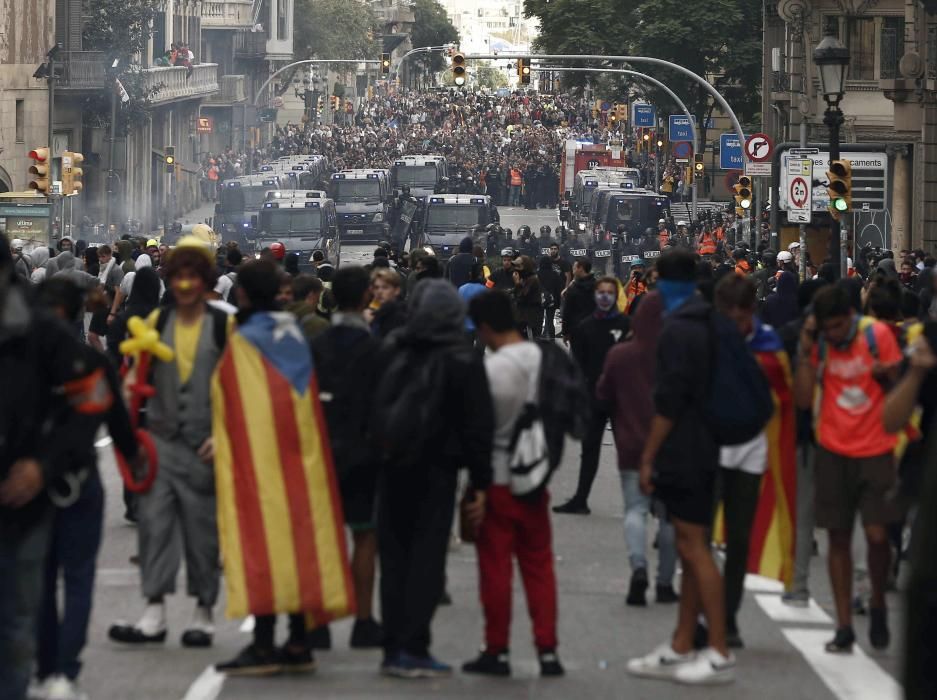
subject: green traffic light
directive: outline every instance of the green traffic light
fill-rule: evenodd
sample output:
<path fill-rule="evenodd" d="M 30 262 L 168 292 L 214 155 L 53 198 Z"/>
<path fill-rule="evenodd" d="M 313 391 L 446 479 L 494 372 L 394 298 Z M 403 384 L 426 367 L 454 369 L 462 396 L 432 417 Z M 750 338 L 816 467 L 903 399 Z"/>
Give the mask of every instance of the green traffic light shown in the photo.
<path fill-rule="evenodd" d="M 833 203 L 833 207 L 836 211 L 843 212 L 848 211 L 848 205 L 847 201 L 843 198 L 836 198 Z"/>

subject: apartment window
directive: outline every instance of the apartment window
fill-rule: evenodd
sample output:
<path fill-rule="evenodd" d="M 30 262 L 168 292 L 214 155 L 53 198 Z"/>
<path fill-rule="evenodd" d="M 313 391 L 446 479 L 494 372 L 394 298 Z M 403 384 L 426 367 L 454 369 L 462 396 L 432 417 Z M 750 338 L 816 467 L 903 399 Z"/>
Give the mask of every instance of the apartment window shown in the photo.
<path fill-rule="evenodd" d="M 15 102 L 15 141 L 22 144 L 25 140 L 24 132 L 25 128 L 25 99 L 17 99 Z"/>
<path fill-rule="evenodd" d="M 851 60 L 848 79 L 872 81 L 876 79 L 875 72 L 875 50 L 876 46 L 875 27 L 875 19 L 868 17 L 848 17 L 846 21 L 846 44 L 850 51 Z"/>
<path fill-rule="evenodd" d="M 287 37 L 287 25 L 288 19 L 287 15 L 288 5 L 288 0 L 279 0 L 277 4 L 278 9 L 277 24 L 277 40 L 285 40 Z"/>
<path fill-rule="evenodd" d="M 880 53 L 880 79 L 894 79 L 899 77 L 898 64 L 904 53 L 904 41 L 905 23 L 903 17 L 884 17 L 882 23 Z"/>

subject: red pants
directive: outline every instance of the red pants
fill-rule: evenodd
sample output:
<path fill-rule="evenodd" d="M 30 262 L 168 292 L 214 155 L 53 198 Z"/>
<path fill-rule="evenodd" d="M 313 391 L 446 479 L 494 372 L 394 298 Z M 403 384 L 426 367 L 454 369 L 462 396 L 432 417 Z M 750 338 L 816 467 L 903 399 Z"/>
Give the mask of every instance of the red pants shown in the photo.
<path fill-rule="evenodd" d="M 513 497 L 508 487 L 495 485 L 488 490 L 487 511 L 478 536 L 477 547 L 479 567 L 481 600 L 486 620 L 486 648 L 490 653 L 508 649 L 512 606 L 512 553 L 517 558 L 527 599 L 529 613 L 532 619 L 535 645 L 539 651 L 556 649 L 557 643 L 556 627 L 557 615 L 557 589 L 553 561 L 551 526 L 548 507 L 550 497 L 545 491 L 536 502 L 521 501 Z"/>

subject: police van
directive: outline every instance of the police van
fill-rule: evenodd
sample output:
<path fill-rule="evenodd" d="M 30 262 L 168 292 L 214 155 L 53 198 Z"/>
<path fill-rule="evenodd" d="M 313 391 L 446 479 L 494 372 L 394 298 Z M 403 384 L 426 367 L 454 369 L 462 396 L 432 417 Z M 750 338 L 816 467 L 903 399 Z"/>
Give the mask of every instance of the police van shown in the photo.
<path fill-rule="evenodd" d="M 478 238 L 477 234 L 483 231 L 489 224 L 500 221 L 497 209 L 491 202 L 491 198 L 486 195 L 449 194 L 431 196 L 427 199 L 422 232 L 422 245 L 431 249 L 436 256 L 442 260 L 447 260 L 457 253 L 461 240 L 467 236 Z"/>
<path fill-rule="evenodd" d="M 312 254 L 319 249 L 333 265 L 339 266 L 341 251 L 341 237 L 335 203 L 323 191 L 279 191 L 271 193 L 263 204 L 258 216 L 258 234 L 254 241 L 254 251 L 258 252 L 276 242 L 283 243 L 287 253 L 298 253 L 300 270 L 313 270 Z"/>
<path fill-rule="evenodd" d="M 391 181 L 393 190 L 400 191 L 403 186 L 408 186 L 413 197 L 421 199 L 439 192 L 445 185 L 448 179 L 448 168 L 445 156 L 423 155 L 408 155 L 395 161 L 391 169 Z"/>
<path fill-rule="evenodd" d="M 627 237 L 634 238 L 642 235 L 647 228 L 655 228 L 669 201 L 667 197 L 642 189 L 627 189 L 623 190 L 606 190 L 598 201 L 594 222 L 605 233 L 610 236 L 618 231 L 619 226 L 623 226 Z"/>
<path fill-rule="evenodd" d="M 338 217 L 338 225 L 341 230 L 344 243 L 353 245 L 375 243 L 389 238 L 389 230 L 393 199 L 387 171 L 383 169 L 347 169 L 332 174 L 329 184 L 328 195 L 334 202 Z"/>
<path fill-rule="evenodd" d="M 280 160 L 261 166 L 260 170 L 262 174 L 280 177 L 283 187 L 287 188 L 308 190 L 318 187 L 328 171 L 328 158 L 318 155 L 310 155 L 306 156 L 292 156 L 287 160 Z"/>
<path fill-rule="evenodd" d="M 616 185 L 621 188 L 629 187 L 636 190 L 640 185 L 640 172 L 633 168 L 596 168 L 581 171 L 575 175 L 573 189 L 569 202 L 569 217 L 572 226 L 584 231 L 588 228 L 591 209 L 592 198 L 597 188 L 603 185 Z"/>
<path fill-rule="evenodd" d="M 266 173 L 261 175 L 236 177 L 225 181 L 219 192 L 219 199 L 215 207 L 214 229 L 220 233 L 224 241 L 232 240 L 245 248 L 256 233 L 256 216 L 265 200 L 268 191 L 281 189 L 281 177 L 275 173 Z"/>

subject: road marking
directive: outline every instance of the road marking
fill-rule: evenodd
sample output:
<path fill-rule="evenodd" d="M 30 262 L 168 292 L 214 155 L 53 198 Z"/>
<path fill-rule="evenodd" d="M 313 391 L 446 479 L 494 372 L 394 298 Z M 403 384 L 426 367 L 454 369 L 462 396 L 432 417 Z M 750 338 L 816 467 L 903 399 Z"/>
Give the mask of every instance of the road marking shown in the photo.
<path fill-rule="evenodd" d="M 900 700 L 903 694 L 901 686 L 872 659 L 868 657 L 858 644 L 853 645 L 853 654 L 838 655 L 825 652 L 824 646 L 831 636 L 829 630 L 801 629 L 782 629 L 788 641 L 797 649 L 838 700 Z"/>
<path fill-rule="evenodd" d="M 777 595 L 764 594 L 754 595 L 758 604 L 769 618 L 779 623 L 816 624 L 832 624 L 833 621 L 827 613 L 821 609 L 813 599 L 809 600 L 808 607 L 798 607 L 787 605 Z"/>
<path fill-rule="evenodd" d="M 746 574 L 744 584 L 746 590 L 754 592 L 771 593 L 784 593 L 784 588 L 783 583 L 777 580 L 754 574 Z"/>
<path fill-rule="evenodd" d="M 225 675 L 217 672 L 213 666 L 208 666 L 192 684 L 187 691 L 182 700 L 215 700 L 219 696 L 225 681 Z"/>

